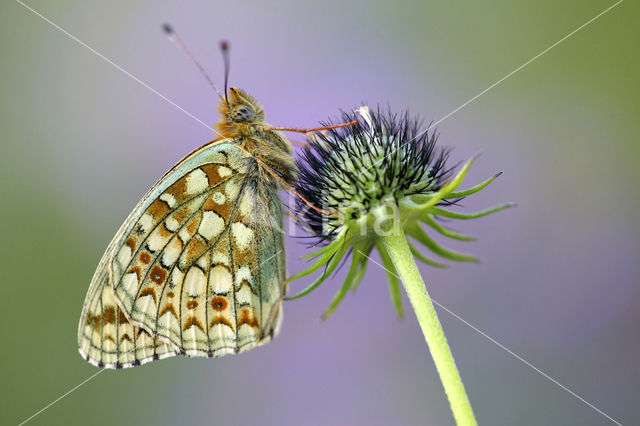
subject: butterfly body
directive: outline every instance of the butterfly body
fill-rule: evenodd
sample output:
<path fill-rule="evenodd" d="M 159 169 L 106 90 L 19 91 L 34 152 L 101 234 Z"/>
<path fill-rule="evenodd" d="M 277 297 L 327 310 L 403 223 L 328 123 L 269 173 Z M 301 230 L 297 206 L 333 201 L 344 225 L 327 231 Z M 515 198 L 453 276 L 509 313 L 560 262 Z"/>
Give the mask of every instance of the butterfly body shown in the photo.
<path fill-rule="evenodd" d="M 228 99 L 221 101 L 218 108 L 222 116 L 217 128 L 222 137 L 195 150 L 165 174 L 143 198 L 125 221 L 107 249 L 95 273 L 85 300 L 78 332 L 80 353 L 90 362 L 101 367 L 113 368 L 128 367 L 174 355 L 215 357 L 245 351 L 267 342 L 278 333 L 282 315 L 281 303 L 285 293 L 285 262 L 282 232 L 282 208 L 277 193 L 284 183 L 291 184 L 297 176 L 290 144 L 282 135 L 264 123 L 264 112 L 255 99 L 240 89 L 231 88 Z"/>

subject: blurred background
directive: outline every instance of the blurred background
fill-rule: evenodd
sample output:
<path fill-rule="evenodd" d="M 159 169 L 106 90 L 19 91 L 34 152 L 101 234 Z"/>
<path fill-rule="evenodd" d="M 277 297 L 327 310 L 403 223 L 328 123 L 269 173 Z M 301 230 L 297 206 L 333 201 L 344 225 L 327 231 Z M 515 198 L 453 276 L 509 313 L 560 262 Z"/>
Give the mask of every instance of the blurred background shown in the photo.
<path fill-rule="evenodd" d="M 421 266 L 431 297 L 624 425 L 640 424 L 640 362 L 640 243 L 639 212 L 640 59 L 637 53 L 639 6 L 627 0 L 438 125 L 441 144 L 454 147 L 452 159 L 459 162 L 482 150 L 463 186 L 470 186 L 501 170 L 505 174 L 481 193 L 464 201 L 464 212 L 514 200 L 519 207 L 455 226 L 479 241 L 448 245 L 481 256 L 483 264 L 456 264 L 446 271 Z M 211 131 L 13 0 L 0 5 L 1 86 L 1 252 L 2 378 L 0 388 L 0 424 L 18 424 L 99 370 L 77 355 L 76 324 L 93 271 L 117 228 L 148 188 L 182 156 L 213 137 Z M 614 3 L 606 0 L 513 2 L 501 0 L 436 2 L 336 1 L 222 2 L 80 1 L 52 2 L 29 0 L 25 3 L 206 123 L 217 122 L 216 97 L 192 64 L 161 34 L 160 23 L 169 21 L 220 86 L 224 78 L 217 43 L 223 37 L 232 41 L 230 83 L 250 91 L 264 105 L 268 123 L 307 127 L 363 102 L 420 113 L 427 120 L 438 120 Z M 31 420 L 30 425 L 68 424 L 383 425 L 452 425 L 453 420 L 437 374 L 412 311 L 398 321 L 389 298 L 384 271 L 371 263 L 364 282 L 326 322 L 319 321 L 345 271 L 303 299 L 286 303 L 282 333 L 272 343 L 242 355 L 211 360 L 174 358 L 127 370 L 103 372 Z M 614 423 L 442 309 L 439 314 L 480 425 L 605 425 Z M 298 271 L 306 264 L 296 258 L 307 251 L 301 239 L 287 239 L 289 271 Z M 300 280 L 292 285 L 298 291 L 310 281 Z"/>

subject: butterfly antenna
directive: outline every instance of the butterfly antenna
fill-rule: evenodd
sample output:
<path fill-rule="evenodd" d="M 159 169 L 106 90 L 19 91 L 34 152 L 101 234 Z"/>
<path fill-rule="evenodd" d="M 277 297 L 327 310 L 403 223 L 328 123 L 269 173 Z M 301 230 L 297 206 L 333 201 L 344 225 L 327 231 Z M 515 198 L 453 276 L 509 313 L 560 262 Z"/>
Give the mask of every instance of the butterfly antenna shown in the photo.
<path fill-rule="evenodd" d="M 195 65 L 210 85 L 221 99 L 224 98 L 213 82 L 202 66 L 195 58 L 192 54 L 187 48 L 183 41 L 181 40 L 173 29 L 168 23 L 162 24 L 162 28 L 164 32 L 172 43 L 174 43 L 179 49 L 185 53 L 188 57 Z M 226 100 L 226 87 L 225 89 L 225 95 L 224 97 Z"/>
<path fill-rule="evenodd" d="M 224 72 L 224 89 L 225 101 L 228 103 L 227 95 L 228 91 L 228 79 L 230 66 L 229 51 L 230 45 L 227 40 L 222 40 L 220 43 L 220 48 L 223 56 L 224 66 L 225 71 Z"/>

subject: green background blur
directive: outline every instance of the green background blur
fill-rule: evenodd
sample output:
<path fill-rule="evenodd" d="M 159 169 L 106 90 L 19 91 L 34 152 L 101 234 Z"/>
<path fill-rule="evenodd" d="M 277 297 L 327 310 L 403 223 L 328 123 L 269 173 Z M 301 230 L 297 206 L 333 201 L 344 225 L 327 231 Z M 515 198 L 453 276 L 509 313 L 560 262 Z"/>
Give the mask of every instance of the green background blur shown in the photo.
<path fill-rule="evenodd" d="M 621 423 L 640 424 L 640 231 L 639 227 L 640 83 L 638 3 L 627 0 L 440 124 L 441 143 L 455 147 L 452 157 L 457 162 L 483 150 L 465 183 L 467 187 L 503 169 L 504 175 L 480 194 L 464 201 L 465 212 L 505 201 L 518 201 L 519 207 L 456 227 L 480 240 L 452 246 L 482 256 L 484 264 L 458 264 L 447 270 L 421 269 L 433 298 Z M 77 354 L 76 328 L 86 290 L 103 251 L 126 215 L 151 185 L 183 155 L 213 137 L 210 131 L 15 1 L 2 2 L 0 32 L 1 226 L 0 312 L 2 316 L 0 424 L 18 424 L 97 371 Z M 232 41 L 231 83 L 250 91 L 263 103 L 269 123 L 306 127 L 364 101 L 419 112 L 428 120 L 438 120 L 608 7 L 613 1 L 283 2 L 29 1 L 30 6 L 208 124 L 217 121 L 216 98 L 192 65 L 160 34 L 159 23 L 169 20 L 218 83 L 222 84 L 222 67 L 216 41 L 225 37 Z M 449 425 L 454 423 L 436 372 L 412 312 L 401 322 L 394 315 L 382 270 L 372 264 L 356 296 L 349 296 L 328 321 L 318 321 L 345 271 L 306 298 L 286 303 L 282 333 L 273 343 L 243 355 L 212 360 L 174 358 L 128 370 L 105 371 L 30 421 L 29 425 L 81 424 Z M 480 425 L 604 425 L 612 422 L 445 311 L 438 310 Z M 305 265 L 296 259 L 305 249 L 300 239 L 287 240 L 289 269 L 296 272 Z M 294 282 L 294 291 L 308 282 Z"/>

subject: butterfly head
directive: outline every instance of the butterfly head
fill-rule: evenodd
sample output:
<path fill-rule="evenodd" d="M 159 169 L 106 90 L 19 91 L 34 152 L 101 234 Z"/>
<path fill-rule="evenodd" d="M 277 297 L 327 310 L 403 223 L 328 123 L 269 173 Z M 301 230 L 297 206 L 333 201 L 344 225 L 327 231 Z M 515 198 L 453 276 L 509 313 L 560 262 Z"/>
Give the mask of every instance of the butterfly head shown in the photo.
<path fill-rule="evenodd" d="M 228 124 L 245 124 L 262 123 L 264 120 L 264 112 L 261 106 L 252 96 L 240 89 L 233 87 L 229 89 L 227 99 L 221 99 L 218 108 L 219 112 L 223 115 L 222 120 Z"/>

